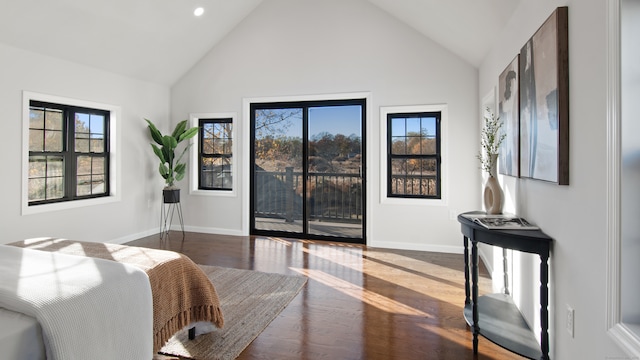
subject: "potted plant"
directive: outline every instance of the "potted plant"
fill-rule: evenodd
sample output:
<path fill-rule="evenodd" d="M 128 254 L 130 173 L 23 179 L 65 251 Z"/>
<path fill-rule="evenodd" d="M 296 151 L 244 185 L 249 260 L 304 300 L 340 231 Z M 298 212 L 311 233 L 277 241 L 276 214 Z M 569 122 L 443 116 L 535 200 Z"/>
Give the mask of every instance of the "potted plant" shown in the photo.
<path fill-rule="evenodd" d="M 485 209 L 488 214 L 501 214 L 504 202 L 504 195 L 497 178 L 497 162 L 500 146 L 507 135 L 501 130 L 502 124 L 500 119 L 495 117 L 491 111 L 487 106 L 484 117 L 485 122 L 481 134 L 481 143 L 482 151 L 477 157 L 481 164 L 481 168 L 489 174 L 484 190 L 484 201 Z"/>
<path fill-rule="evenodd" d="M 187 120 L 183 120 L 177 124 L 171 135 L 163 135 L 150 120 L 146 119 L 151 136 L 155 143 L 151 143 L 154 153 L 160 159 L 159 172 L 165 181 L 166 186 L 163 190 L 163 199 L 165 203 L 176 203 L 180 202 L 180 189 L 175 186 L 175 182 L 182 180 L 186 173 L 186 162 L 180 162 L 189 149 L 190 144 L 185 147 L 177 158 L 176 155 L 176 149 L 180 143 L 193 137 L 198 133 L 198 127 L 187 128 Z"/>

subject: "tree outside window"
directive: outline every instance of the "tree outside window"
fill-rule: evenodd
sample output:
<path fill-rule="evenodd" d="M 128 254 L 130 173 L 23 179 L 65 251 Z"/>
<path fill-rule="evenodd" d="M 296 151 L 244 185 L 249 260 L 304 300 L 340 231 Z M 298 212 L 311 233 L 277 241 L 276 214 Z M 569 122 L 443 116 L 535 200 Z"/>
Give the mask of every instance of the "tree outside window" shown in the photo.
<path fill-rule="evenodd" d="M 108 161 L 109 157 L 108 142 L 108 133 L 109 111 L 81 108 L 71 106 L 31 101 L 29 109 L 29 151 L 28 196 L 29 206 L 33 205 L 103 196 L 107 196 L 109 192 L 108 181 Z"/>
<path fill-rule="evenodd" d="M 199 189 L 210 190 L 232 190 L 233 178 L 232 176 L 233 156 L 233 126 L 231 117 L 222 119 L 199 119 L 200 130 L 199 169 Z"/>
<path fill-rule="evenodd" d="M 387 196 L 392 197 L 423 198 L 441 199 L 441 179 L 440 172 L 441 164 L 440 141 L 440 121 L 441 117 L 439 112 L 431 112 L 427 113 L 387 114 L 388 154 L 388 171 Z"/>

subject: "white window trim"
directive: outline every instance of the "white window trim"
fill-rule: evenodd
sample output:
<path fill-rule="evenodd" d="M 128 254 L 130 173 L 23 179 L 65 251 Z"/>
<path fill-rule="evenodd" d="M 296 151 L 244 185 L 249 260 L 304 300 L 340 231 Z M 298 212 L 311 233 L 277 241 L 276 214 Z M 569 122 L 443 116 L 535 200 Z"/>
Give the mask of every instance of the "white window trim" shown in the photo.
<path fill-rule="evenodd" d="M 620 173 L 621 155 L 621 106 L 620 102 L 621 80 L 620 57 L 621 53 L 620 40 L 620 0 L 607 0 L 607 116 L 607 225 L 608 246 L 607 251 L 606 324 L 609 336 L 630 356 L 636 358 L 640 357 L 640 329 L 636 326 L 631 326 L 622 322 L 621 311 L 621 287 L 622 283 L 621 260 L 622 243 L 621 232 L 621 203 L 620 195 L 621 177 Z"/>
<path fill-rule="evenodd" d="M 27 91 L 23 91 L 22 148 L 22 215 L 26 215 L 57 211 L 111 203 L 122 201 L 119 189 L 121 174 L 121 158 L 118 145 L 119 136 L 117 123 L 121 116 L 121 107 L 113 105 L 101 103 Z M 109 162 L 109 195 L 104 197 L 67 201 L 56 203 L 29 206 L 28 192 L 29 148 L 30 101 L 32 100 L 108 111 L 110 115 L 109 138 L 110 149 Z"/>
<path fill-rule="evenodd" d="M 445 104 L 433 104 L 430 105 L 392 106 L 380 107 L 380 157 L 381 161 L 380 172 L 380 203 L 386 205 L 448 206 L 448 142 L 448 106 Z M 388 197 L 387 188 L 387 148 L 388 144 L 387 123 L 387 118 L 388 114 L 401 113 L 419 113 L 422 112 L 441 112 L 440 127 L 440 132 L 441 146 L 440 150 L 441 160 L 440 178 L 441 186 L 441 199 L 419 198 L 410 198 Z"/>
<path fill-rule="evenodd" d="M 237 187 L 238 169 L 239 165 L 237 160 L 238 148 L 238 140 L 236 137 L 237 117 L 237 113 L 233 112 L 223 112 L 219 113 L 194 113 L 190 114 L 190 122 L 191 126 L 199 127 L 199 119 L 232 119 L 232 187 L 231 191 L 227 190 L 204 190 L 198 188 L 199 173 L 198 169 L 199 145 L 200 134 L 193 138 L 192 146 L 190 150 L 190 195 L 203 196 L 232 197 L 237 197 Z"/>

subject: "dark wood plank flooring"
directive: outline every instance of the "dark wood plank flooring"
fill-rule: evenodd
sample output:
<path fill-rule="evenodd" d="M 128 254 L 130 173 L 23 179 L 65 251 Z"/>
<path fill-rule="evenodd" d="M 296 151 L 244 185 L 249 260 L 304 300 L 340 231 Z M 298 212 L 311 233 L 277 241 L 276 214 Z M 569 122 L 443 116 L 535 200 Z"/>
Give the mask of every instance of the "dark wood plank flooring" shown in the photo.
<path fill-rule="evenodd" d="M 303 274 L 309 277 L 307 285 L 280 315 L 243 351 L 239 359 L 493 359 L 517 359 L 521 358 L 480 337 L 479 355 L 474 356 L 471 347 L 472 335 L 463 317 L 464 291 L 463 255 L 371 248 L 352 244 L 267 237 L 241 237 L 194 233 L 187 233 L 183 243 L 181 233 L 172 232 L 168 241 L 162 241 L 155 235 L 132 241 L 128 245 L 167 249 L 184 253 L 196 263 L 287 274 Z M 491 282 L 485 269 L 480 270 L 480 294 L 491 291 Z"/>

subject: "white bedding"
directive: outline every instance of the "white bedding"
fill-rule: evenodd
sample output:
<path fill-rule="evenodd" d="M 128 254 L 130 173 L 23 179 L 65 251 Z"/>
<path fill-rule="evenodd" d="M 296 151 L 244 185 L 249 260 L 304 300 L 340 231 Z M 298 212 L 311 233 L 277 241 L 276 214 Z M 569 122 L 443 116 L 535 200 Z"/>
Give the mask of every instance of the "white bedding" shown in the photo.
<path fill-rule="evenodd" d="M 29 316 L 2 308 L 0 308 L 0 350 L 3 359 L 38 360 L 46 359 L 44 344 L 42 340 L 42 335 L 41 328 L 36 319 Z"/>
<path fill-rule="evenodd" d="M 152 300 L 150 284 L 145 272 L 133 266 L 106 260 L 68 255 L 0 245 L 0 307 L 35 318 L 41 326 L 43 343 L 48 359 L 151 359 L 153 355 Z"/>

